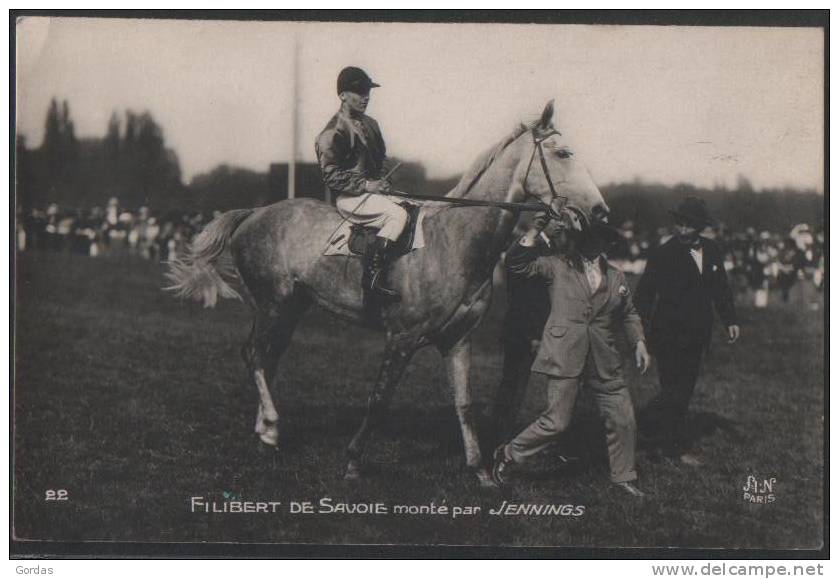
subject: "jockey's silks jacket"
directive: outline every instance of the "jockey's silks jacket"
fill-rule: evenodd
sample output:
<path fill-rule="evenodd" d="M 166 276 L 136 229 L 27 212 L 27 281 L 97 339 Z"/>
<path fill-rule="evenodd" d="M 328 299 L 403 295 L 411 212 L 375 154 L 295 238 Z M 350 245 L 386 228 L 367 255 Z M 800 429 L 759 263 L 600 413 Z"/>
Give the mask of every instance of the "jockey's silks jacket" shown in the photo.
<path fill-rule="evenodd" d="M 345 195 L 359 195 L 365 192 L 365 180 L 375 180 L 380 178 L 383 165 L 386 155 L 386 147 L 379 126 L 373 118 L 363 115 L 353 118 L 339 110 L 331 119 L 316 139 L 315 149 L 325 183 L 334 196 Z"/>
<path fill-rule="evenodd" d="M 507 267 L 512 274 L 545 278 L 549 285 L 551 312 L 543 332 L 540 348 L 532 367 L 533 371 L 559 378 L 580 377 L 589 361 L 594 364 L 597 376 L 604 385 L 622 383 L 620 371 L 622 358 L 616 347 L 614 327 L 618 323 L 622 325 L 633 347 L 644 338 L 641 320 L 632 302 L 629 287 L 623 273 L 602 257 L 598 258 L 603 276 L 599 287 L 593 292 L 581 265 L 573 259 L 554 255 L 539 257 L 537 249 L 516 244 L 507 254 Z"/>

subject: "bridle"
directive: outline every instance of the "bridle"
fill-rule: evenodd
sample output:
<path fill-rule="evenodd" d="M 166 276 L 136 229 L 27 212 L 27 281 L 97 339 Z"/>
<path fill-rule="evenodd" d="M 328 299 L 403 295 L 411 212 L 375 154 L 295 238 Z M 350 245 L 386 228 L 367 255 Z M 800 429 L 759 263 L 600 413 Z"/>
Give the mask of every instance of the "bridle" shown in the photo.
<path fill-rule="evenodd" d="M 590 222 L 585 214 L 578 208 L 568 205 L 568 197 L 558 194 L 552 180 L 543 148 L 541 143 L 554 134 L 561 134 L 555 129 L 547 134 L 540 137 L 535 129 L 530 129 L 534 145 L 524 177 L 522 188 L 526 196 L 535 198 L 538 203 L 529 203 L 485 200 L 431 195 L 420 195 L 394 190 L 389 191 L 386 195 L 419 201 L 446 203 L 455 206 L 461 206 L 496 207 L 513 211 L 537 211 L 544 212 L 552 219 L 558 220 L 564 226 L 568 226 L 568 220 L 577 221 L 580 227 Z M 528 192 L 526 187 L 528 177 L 537 153 L 552 197 L 550 203 L 543 202 L 539 197 Z"/>
<path fill-rule="evenodd" d="M 533 148 L 523 180 L 523 187 L 525 194 L 538 199 L 539 203 L 545 207 L 548 215 L 553 219 L 561 219 L 561 214 L 566 208 L 568 201 L 567 197 L 558 194 L 550 174 L 542 144 L 547 139 L 555 134 L 561 134 L 555 130 L 543 136 L 538 136 L 536 130 L 532 128 L 531 133 L 533 140 Z M 552 197 L 550 204 L 545 203 L 527 191 L 527 180 L 537 153 L 538 152 L 540 163 Z M 554 208 L 554 201 L 559 201 L 559 205 L 557 209 Z M 582 213 L 575 210 L 575 213 L 582 215 Z"/>

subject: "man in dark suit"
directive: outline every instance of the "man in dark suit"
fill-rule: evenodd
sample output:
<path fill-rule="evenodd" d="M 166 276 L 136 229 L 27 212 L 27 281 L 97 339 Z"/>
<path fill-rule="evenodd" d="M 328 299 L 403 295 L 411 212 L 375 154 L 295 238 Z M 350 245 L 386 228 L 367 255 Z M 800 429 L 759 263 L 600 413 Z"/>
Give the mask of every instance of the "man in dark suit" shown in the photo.
<path fill-rule="evenodd" d="M 503 358 L 502 375 L 495 400 L 493 416 L 493 447 L 514 434 L 515 421 L 522 404 L 531 372 L 531 367 L 537 353 L 543 330 L 551 309 L 547 282 L 543 279 L 518 275 L 508 275 L 506 279 L 507 307 L 503 321 L 502 338 Z M 534 250 L 540 257 L 554 254 L 554 242 L 550 239 L 551 231 L 544 228 L 549 225 L 547 216 L 539 213 L 534 220 L 534 226 L 542 232 L 534 239 Z M 507 252 L 513 251 L 521 236 L 517 236 L 514 245 Z"/>
<path fill-rule="evenodd" d="M 703 200 L 688 196 L 672 213 L 676 233 L 670 240 L 652 251 L 637 289 L 635 303 L 646 326 L 651 348 L 658 363 L 660 394 L 650 407 L 651 423 L 663 444 L 667 454 L 690 466 L 699 466 L 702 462 L 690 450 L 686 427 L 688 407 L 699 373 L 702 356 L 708 350 L 711 339 L 714 308 L 725 326 L 728 342 L 733 344 L 741 334 L 737 322 L 732 292 L 729 286 L 721 252 L 714 242 L 698 234 L 712 223 Z"/>

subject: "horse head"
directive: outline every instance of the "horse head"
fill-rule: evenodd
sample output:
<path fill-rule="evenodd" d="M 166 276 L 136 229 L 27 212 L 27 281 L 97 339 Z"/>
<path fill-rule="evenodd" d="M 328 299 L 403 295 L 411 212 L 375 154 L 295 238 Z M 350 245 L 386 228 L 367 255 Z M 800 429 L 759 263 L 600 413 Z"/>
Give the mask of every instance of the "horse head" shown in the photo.
<path fill-rule="evenodd" d="M 572 151 L 565 146 L 559 144 L 556 138 L 561 133 L 553 126 L 554 104 L 552 99 L 546 105 L 539 119 L 522 138 L 523 142 L 530 142 L 530 150 L 522 155 L 516 173 L 526 197 L 534 197 L 549 208 L 554 217 L 566 226 L 582 229 L 597 221 L 606 222 L 609 211 L 601 193 L 584 164 L 575 158 Z"/>

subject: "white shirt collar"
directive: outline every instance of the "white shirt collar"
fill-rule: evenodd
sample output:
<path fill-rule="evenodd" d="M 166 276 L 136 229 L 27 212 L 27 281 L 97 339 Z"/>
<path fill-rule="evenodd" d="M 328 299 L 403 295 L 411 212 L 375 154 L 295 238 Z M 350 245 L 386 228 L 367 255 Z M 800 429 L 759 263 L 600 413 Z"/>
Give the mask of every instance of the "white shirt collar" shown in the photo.
<path fill-rule="evenodd" d="M 690 253 L 697 266 L 700 273 L 702 273 L 703 267 L 703 253 L 701 245 L 690 248 Z"/>

